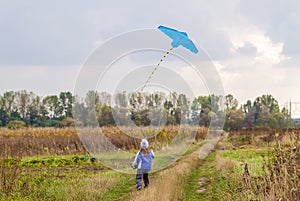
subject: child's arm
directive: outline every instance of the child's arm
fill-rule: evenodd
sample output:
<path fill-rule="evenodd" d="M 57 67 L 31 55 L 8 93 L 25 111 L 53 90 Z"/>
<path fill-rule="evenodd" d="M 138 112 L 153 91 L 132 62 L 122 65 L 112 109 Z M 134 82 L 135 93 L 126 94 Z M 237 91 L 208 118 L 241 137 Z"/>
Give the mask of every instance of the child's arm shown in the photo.
<path fill-rule="evenodd" d="M 150 153 L 151 157 L 154 158 L 155 158 L 155 155 L 152 149 L 151 148 Z"/>
<path fill-rule="evenodd" d="M 133 168 L 137 168 L 140 160 L 139 153 L 139 151 L 136 156 L 132 165 Z"/>

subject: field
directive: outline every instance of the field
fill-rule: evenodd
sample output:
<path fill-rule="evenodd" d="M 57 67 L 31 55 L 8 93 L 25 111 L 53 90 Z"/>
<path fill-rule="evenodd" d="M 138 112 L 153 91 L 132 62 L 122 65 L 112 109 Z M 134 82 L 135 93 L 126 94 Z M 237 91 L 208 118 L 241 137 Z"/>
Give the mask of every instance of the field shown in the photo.
<path fill-rule="evenodd" d="M 200 148 L 205 142 L 204 137 L 207 132 L 207 128 L 197 128 L 196 139 L 184 156 L 167 168 L 150 174 L 151 187 L 136 193 L 134 175 L 117 172 L 106 167 L 95 159 L 86 151 L 79 138 L 75 128 L 30 128 L 15 130 L 1 129 L 0 131 L 0 147 L 1 151 L 0 168 L 1 179 L 0 184 L 0 200 L 148 200 L 300 200 L 299 188 L 300 184 L 300 143 L 300 130 L 273 130 L 269 129 L 247 130 L 239 130 L 225 134 L 216 146 L 214 151 L 201 161 L 198 157 Z M 106 136 L 120 149 L 135 152 L 140 142 L 127 136 L 120 130 L 114 127 L 106 127 L 102 129 Z M 165 128 L 154 138 L 148 139 L 155 152 L 168 145 L 178 131 L 178 127 L 170 126 Z M 162 162 L 163 158 L 157 158 L 156 162 Z"/>

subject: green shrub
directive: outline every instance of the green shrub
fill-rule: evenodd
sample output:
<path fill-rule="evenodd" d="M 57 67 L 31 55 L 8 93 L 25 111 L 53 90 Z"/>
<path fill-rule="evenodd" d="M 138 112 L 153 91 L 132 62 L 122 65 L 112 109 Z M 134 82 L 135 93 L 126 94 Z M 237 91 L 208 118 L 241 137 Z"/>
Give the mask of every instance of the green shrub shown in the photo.
<path fill-rule="evenodd" d="M 9 122 L 7 126 L 7 128 L 12 129 L 18 129 L 26 127 L 26 123 L 24 121 L 20 120 L 13 120 L 9 121 Z"/>

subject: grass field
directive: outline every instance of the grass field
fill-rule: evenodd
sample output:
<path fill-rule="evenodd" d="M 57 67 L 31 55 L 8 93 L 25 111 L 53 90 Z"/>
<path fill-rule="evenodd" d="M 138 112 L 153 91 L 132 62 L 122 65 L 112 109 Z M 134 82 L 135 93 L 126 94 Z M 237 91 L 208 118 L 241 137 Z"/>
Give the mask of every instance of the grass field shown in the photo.
<path fill-rule="evenodd" d="M 263 141 L 268 133 L 264 133 L 249 135 L 233 134 L 228 138 L 223 140 L 218 144 L 217 149 L 201 162 L 199 160 L 198 168 L 191 172 L 187 180 L 185 187 L 185 200 L 264 200 L 268 201 L 279 200 L 300 200 L 300 149 L 299 133 L 295 132 L 286 132 L 288 133 L 275 134 L 273 140 Z M 202 192 L 198 192 L 201 188 L 206 189 Z"/>
<path fill-rule="evenodd" d="M 251 130 L 244 130 L 232 132 L 218 143 L 214 151 L 201 161 L 198 156 L 204 134 L 207 130 L 203 129 L 197 135 L 198 140 L 188 149 L 184 156 L 167 168 L 150 174 L 151 187 L 140 192 L 135 192 L 135 176 L 111 170 L 98 161 L 93 161 L 80 142 L 76 133 L 73 128 L 55 129 L 44 128 L 46 129 L 32 129 L 14 130 L 0 129 L 1 148 L 0 171 L 1 176 L 0 185 L 0 200 L 141 200 L 201 200 L 300 200 L 299 188 L 300 184 L 300 176 L 299 131 Z M 156 140 L 150 139 L 156 150 L 165 146 L 176 132 L 176 128 L 165 128 L 159 135 Z M 134 144 L 123 136 L 117 136 L 114 141 L 123 149 L 135 153 Z M 105 128 L 108 136 L 112 137 L 120 134 L 116 128 Z M 154 160 L 154 163 L 164 163 L 168 158 L 159 157 Z M 127 139 L 126 143 L 121 140 Z"/>

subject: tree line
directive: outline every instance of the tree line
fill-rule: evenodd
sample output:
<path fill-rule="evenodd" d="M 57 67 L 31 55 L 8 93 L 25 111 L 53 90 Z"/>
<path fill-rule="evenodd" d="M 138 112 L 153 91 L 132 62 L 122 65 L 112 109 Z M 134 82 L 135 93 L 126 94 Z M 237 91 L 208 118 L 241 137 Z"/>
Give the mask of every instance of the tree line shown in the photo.
<path fill-rule="evenodd" d="M 96 120 L 100 126 L 110 126 L 126 124 L 125 116 L 129 113 L 132 121 L 139 126 L 148 126 L 155 119 L 151 118 L 151 111 L 155 108 L 161 108 L 163 113 L 166 117 L 166 125 L 174 125 L 183 123 L 204 126 L 209 126 L 212 119 L 216 122 L 225 118 L 224 128 L 228 130 L 232 129 L 262 127 L 279 128 L 292 127 L 297 125 L 292 121 L 289 110 L 286 107 L 280 108 L 277 100 L 271 95 L 263 95 L 256 98 L 253 101 L 249 100 L 244 104 L 240 104 L 234 96 L 229 94 L 224 97 L 215 95 L 200 96 L 191 100 L 184 94 L 178 94 L 174 92 L 168 94 L 161 92 L 137 94 L 132 93 L 120 92 L 113 96 L 107 92 L 89 91 L 81 101 L 75 101 L 76 99 L 71 92 L 62 92 L 58 95 L 51 95 L 44 97 L 39 96 L 32 92 L 23 91 L 11 91 L 3 93 L 0 97 L 0 126 L 5 127 L 14 128 L 26 126 L 35 127 L 61 127 L 74 125 L 74 113 L 77 114 L 76 120 L 82 125 L 89 125 L 89 122 Z M 124 119 L 119 118 L 117 123 L 113 113 L 120 113 L 119 117 L 124 117 Z"/>

